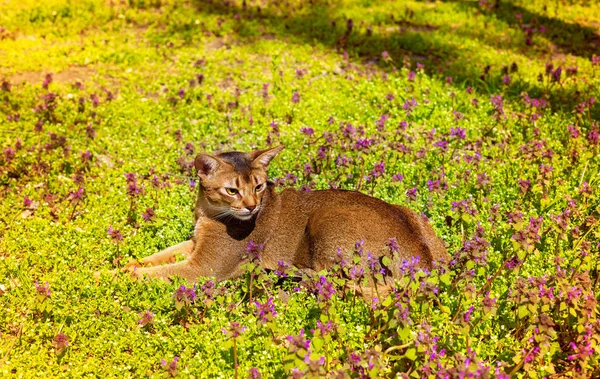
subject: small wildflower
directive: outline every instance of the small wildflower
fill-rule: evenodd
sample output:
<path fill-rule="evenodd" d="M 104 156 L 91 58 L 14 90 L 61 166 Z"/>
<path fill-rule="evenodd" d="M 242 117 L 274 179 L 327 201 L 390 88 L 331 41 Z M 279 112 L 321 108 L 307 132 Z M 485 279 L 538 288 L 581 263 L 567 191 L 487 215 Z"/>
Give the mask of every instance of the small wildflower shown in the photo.
<path fill-rule="evenodd" d="M 261 260 L 261 256 L 260 256 L 264 247 L 263 245 L 259 245 L 257 244 L 252 240 L 250 240 L 247 246 L 246 250 L 248 257 L 251 261 L 259 261 Z"/>
<path fill-rule="evenodd" d="M 155 314 L 149 310 L 147 310 L 144 312 L 139 313 L 140 320 L 139 318 L 138 322 L 141 327 L 146 327 L 146 326 L 154 324 L 154 320 Z"/>
<path fill-rule="evenodd" d="M 173 360 L 170 362 L 168 362 L 164 359 L 161 360 L 161 365 L 170 377 L 174 377 L 177 376 L 178 372 L 177 366 L 179 359 L 179 357 L 175 356 Z"/>
<path fill-rule="evenodd" d="M 300 101 L 300 95 L 298 91 L 294 91 L 292 97 L 292 102 L 295 103 L 299 103 Z"/>
<path fill-rule="evenodd" d="M 255 308 L 256 308 L 254 312 L 255 316 L 260 320 L 262 324 L 264 324 L 271 320 L 278 314 L 274 309 L 275 307 L 271 296 L 266 302 L 262 304 L 257 301 L 254 302 Z"/>
<path fill-rule="evenodd" d="M 235 321 L 231 321 L 228 328 L 227 329 L 223 328 L 221 330 L 225 335 L 231 338 L 236 338 L 238 337 L 246 331 L 246 326 L 243 326 L 239 324 L 241 323 Z"/>
<path fill-rule="evenodd" d="M 36 281 L 35 283 L 36 291 L 39 296 L 45 297 L 49 297 L 51 294 L 51 293 L 48 282 L 45 283 L 45 285 L 38 285 L 40 284 Z"/>
<path fill-rule="evenodd" d="M 301 129 L 301 133 L 306 134 L 304 135 L 310 136 L 314 135 L 314 129 L 310 127 L 302 127 Z"/>
<path fill-rule="evenodd" d="M 196 295 L 194 288 L 188 288 L 184 285 L 181 285 L 175 292 L 173 296 L 175 300 L 177 306 L 188 305 L 195 301 Z"/>
<path fill-rule="evenodd" d="M 262 376 L 259 371 L 256 367 L 253 367 L 248 370 L 248 375 L 247 379 L 262 379 Z"/>
<path fill-rule="evenodd" d="M 113 229 L 112 225 L 111 227 L 110 225 L 107 231 L 107 234 L 111 237 L 113 241 L 118 242 L 122 241 L 123 239 L 123 237 L 120 231 Z"/>
<path fill-rule="evenodd" d="M 145 212 L 142 215 L 142 216 L 146 222 L 148 222 L 152 221 L 155 215 L 155 213 L 153 209 L 151 208 L 147 208 Z"/>
<path fill-rule="evenodd" d="M 61 332 L 54 337 L 53 342 L 55 346 L 56 352 L 58 354 L 59 354 L 63 351 L 68 347 L 69 347 L 69 337 L 65 334 Z"/>

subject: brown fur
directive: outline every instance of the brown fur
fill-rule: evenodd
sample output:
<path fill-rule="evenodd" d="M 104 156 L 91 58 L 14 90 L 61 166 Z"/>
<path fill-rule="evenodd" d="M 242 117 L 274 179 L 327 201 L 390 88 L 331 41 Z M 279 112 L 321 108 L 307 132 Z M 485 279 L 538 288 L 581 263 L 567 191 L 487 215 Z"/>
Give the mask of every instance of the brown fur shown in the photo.
<path fill-rule="evenodd" d="M 137 262 L 131 262 L 125 267 L 137 276 L 145 275 L 163 278 L 179 276 L 193 282 L 200 277 L 214 277 L 220 281 L 241 275 L 241 267 L 246 261 L 246 249 L 250 240 L 263 245 L 262 263 L 266 269 L 276 269 L 278 261 L 285 261 L 299 268 L 319 271 L 333 265 L 339 249 L 350 251 L 358 240 L 364 239 L 364 249 L 379 257 L 389 250 L 383 248 L 390 238 L 395 237 L 400 248 L 399 257 L 403 259 L 419 256 L 421 267 L 431 268 L 434 261 L 448 259 L 445 247 L 425 218 L 406 207 L 393 205 L 355 191 L 327 190 L 304 193 L 289 188 L 277 194 L 272 183 L 267 181 L 266 169 L 270 161 L 284 147 L 245 153 L 232 152 L 213 156 L 201 154 L 196 157 L 195 165 L 201 180 L 195 210 L 196 223 L 193 238 Z M 235 188 L 239 193 L 234 196 L 229 195 L 223 187 Z M 177 252 L 187 259 L 175 264 Z"/>

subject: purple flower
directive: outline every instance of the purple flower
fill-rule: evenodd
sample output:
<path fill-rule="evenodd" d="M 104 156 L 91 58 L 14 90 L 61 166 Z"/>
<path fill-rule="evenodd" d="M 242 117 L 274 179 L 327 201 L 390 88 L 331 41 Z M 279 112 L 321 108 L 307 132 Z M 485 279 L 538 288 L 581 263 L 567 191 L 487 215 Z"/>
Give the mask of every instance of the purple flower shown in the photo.
<path fill-rule="evenodd" d="M 450 131 L 450 136 L 455 137 L 458 139 L 465 139 L 466 137 L 466 129 L 463 129 L 458 127 L 456 128 L 451 128 Z"/>
<path fill-rule="evenodd" d="M 374 169 L 370 174 L 371 175 L 374 177 L 378 177 L 383 175 L 385 172 L 385 165 L 383 161 L 379 163 L 377 163 L 375 164 Z"/>
<path fill-rule="evenodd" d="M 147 208 L 145 212 L 142 215 L 142 216 L 146 222 L 148 222 L 152 221 L 155 215 L 155 213 L 153 209 L 151 208 Z"/>
<path fill-rule="evenodd" d="M 128 195 L 132 197 L 136 197 L 142 194 L 143 192 L 144 187 L 138 187 L 137 185 L 137 181 L 134 179 L 131 183 L 130 181 L 128 187 L 127 191 Z"/>
<path fill-rule="evenodd" d="M 4 150 L 5 160 L 9 163 L 14 159 L 15 155 L 15 151 L 13 148 L 9 147 Z"/>
<path fill-rule="evenodd" d="M 330 300 L 332 296 L 337 291 L 333 288 L 333 284 L 329 281 L 324 276 L 320 276 L 319 281 L 315 284 L 317 289 L 319 301 L 326 302 Z"/>
<path fill-rule="evenodd" d="M 382 114 L 379 120 L 376 121 L 377 129 L 379 131 L 383 131 L 385 127 L 385 123 L 388 118 L 389 117 L 385 114 Z"/>
<path fill-rule="evenodd" d="M 449 142 L 445 140 L 441 140 L 435 143 L 434 142 L 434 146 L 440 148 L 443 152 L 447 151 L 449 143 Z"/>
<path fill-rule="evenodd" d="M 407 99 L 404 104 L 403 107 L 403 109 L 407 111 L 408 113 L 414 110 L 418 104 L 414 97 L 413 96 L 411 100 L 409 100 Z"/>
<path fill-rule="evenodd" d="M 373 139 L 369 138 L 358 138 L 354 146 L 355 149 L 358 150 L 366 150 L 371 146 L 372 146 L 374 142 Z"/>
<path fill-rule="evenodd" d="M 593 194 L 593 191 L 591 187 L 587 181 L 586 181 L 584 182 L 583 182 L 582 186 L 579 190 L 579 194 L 580 193 L 584 195 L 589 195 Z"/>
<path fill-rule="evenodd" d="M 544 178 L 548 178 L 551 174 L 553 170 L 553 167 L 550 165 L 546 165 L 542 163 L 540 166 L 540 173 Z"/>
<path fill-rule="evenodd" d="M 154 320 L 155 314 L 149 310 L 147 310 L 144 312 L 139 313 L 140 320 L 139 318 L 138 322 L 142 327 L 146 327 L 148 325 L 154 324 Z"/>
<path fill-rule="evenodd" d="M 69 346 L 69 337 L 65 334 L 61 332 L 54 337 L 53 342 L 55 346 L 57 353 L 61 352 Z"/>
<path fill-rule="evenodd" d="M 407 78 L 409 82 L 410 81 L 412 82 L 414 81 L 416 77 L 416 73 L 414 71 L 410 71 L 408 74 Z"/>
<path fill-rule="evenodd" d="M 175 299 L 176 305 L 184 305 L 182 304 L 188 305 L 195 301 L 196 295 L 194 288 L 187 288 L 186 286 L 182 285 L 174 292 L 173 298 Z"/>
<path fill-rule="evenodd" d="M 310 341 L 304 337 L 304 329 L 300 329 L 300 332 L 298 336 L 287 335 L 286 339 L 288 340 L 288 351 L 295 353 L 302 349 L 304 350 L 308 350 L 310 346 Z"/>
<path fill-rule="evenodd" d="M 250 240 L 247 246 L 246 250 L 248 257 L 251 261 L 259 261 L 261 260 L 261 256 L 260 256 L 264 247 L 263 245 L 259 245 L 257 244 L 252 240 Z"/>
<path fill-rule="evenodd" d="M 387 51 L 383 51 L 381 54 L 383 59 L 385 60 L 389 59 L 389 53 Z"/>
<path fill-rule="evenodd" d="M 306 134 L 304 135 L 310 136 L 314 135 L 314 129 L 310 127 L 302 127 L 301 129 L 301 133 Z"/>
<path fill-rule="evenodd" d="M 110 225 L 107 231 L 107 234 L 111 237 L 113 241 L 118 242 L 122 241 L 123 239 L 123 237 L 120 231 L 113 229 L 112 225 L 111 227 Z"/>
<path fill-rule="evenodd" d="M 393 175 L 392 178 L 392 182 L 402 182 L 404 178 L 404 176 L 403 175 L 398 173 L 398 174 Z"/>
<path fill-rule="evenodd" d="M 504 105 L 503 100 L 501 95 L 492 95 L 490 101 L 492 104 L 494 108 L 494 117 L 498 120 L 501 118 L 505 119 L 506 117 L 504 111 Z"/>
<path fill-rule="evenodd" d="M 596 144 L 597 146 L 600 140 L 600 134 L 597 129 L 592 129 L 587 135 L 586 137 L 590 144 L 595 146 Z"/>
<path fill-rule="evenodd" d="M 524 194 L 529 190 L 531 183 L 529 180 L 525 180 L 519 179 L 518 181 L 518 185 L 522 193 Z"/>
<path fill-rule="evenodd" d="M 256 367 L 253 367 L 248 370 L 248 375 L 247 379 L 262 379 L 262 376 L 259 371 Z"/>
<path fill-rule="evenodd" d="M 92 105 L 95 107 L 97 107 L 100 103 L 99 97 L 94 93 L 90 95 L 90 100 L 92 101 Z"/>
<path fill-rule="evenodd" d="M 272 296 L 266 302 L 262 304 L 257 301 L 254 302 L 255 308 L 256 308 L 254 312 L 255 316 L 264 324 L 267 322 L 272 320 L 277 313 L 274 309 L 274 305 Z"/>
<path fill-rule="evenodd" d="M 552 72 L 552 81 L 555 82 L 560 83 L 561 80 L 562 68 L 559 66 L 556 70 Z"/>
<path fill-rule="evenodd" d="M 417 188 L 416 186 L 412 188 L 407 190 L 406 193 L 407 196 L 409 200 L 416 201 L 417 195 Z"/>
<path fill-rule="evenodd" d="M 398 252 L 400 248 L 397 241 L 397 238 L 393 237 L 394 238 L 390 238 L 386 243 L 386 247 L 388 247 L 389 248 L 391 252 Z"/>
<path fill-rule="evenodd" d="M 82 151 L 81 156 L 82 162 L 87 162 L 91 161 L 91 152 L 87 151 L 83 152 Z"/>
<path fill-rule="evenodd" d="M 392 93 L 388 93 L 386 96 L 386 99 L 391 102 L 392 101 L 395 99 L 394 95 Z"/>
<path fill-rule="evenodd" d="M 178 372 L 177 367 L 179 357 L 175 356 L 173 360 L 170 362 L 168 362 L 164 359 L 161 360 L 161 365 L 165 371 L 166 371 L 169 376 L 173 377 L 177 376 Z"/>
<path fill-rule="evenodd" d="M 69 194 L 69 198 L 74 201 L 83 199 L 84 195 L 83 190 L 84 192 L 84 188 L 83 187 L 79 187 L 79 188 L 76 192 L 72 192 Z"/>
<path fill-rule="evenodd" d="M 287 273 L 291 266 L 290 264 L 283 261 L 278 261 L 277 263 L 277 267 L 274 272 L 278 277 L 282 278 L 286 278 L 288 275 Z"/>
<path fill-rule="evenodd" d="M 317 320 L 316 327 L 316 328 L 320 330 L 322 336 L 323 335 L 330 333 L 336 326 L 331 320 L 328 320 L 326 324 L 324 324 L 319 320 Z"/>
<path fill-rule="evenodd" d="M 242 326 L 239 322 L 233 321 L 231 321 L 228 328 L 226 330 L 225 328 L 221 329 L 223 333 L 227 336 L 231 338 L 236 338 L 238 337 L 246 331 L 246 326 Z"/>
<path fill-rule="evenodd" d="M 23 207 L 25 208 L 29 208 L 33 202 L 26 194 L 24 197 L 23 203 Z"/>
<path fill-rule="evenodd" d="M 44 82 L 43 81 L 42 87 L 45 89 L 47 89 L 50 83 L 52 83 L 53 79 L 53 74 L 51 73 L 47 73 L 49 74 L 46 74 Z"/>
<path fill-rule="evenodd" d="M 48 282 L 45 283 L 45 285 L 38 285 L 40 284 L 36 281 L 35 283 L 36 291 L 38 295 L 44 297 L 42 298 L 48 297 L 52 294 L 51 293 Z"/>
<path fill-rule="evenodd" d="M 573 125 L 569 125 L 567 128 L 569 132 L 570 137 L 573 138 L 577 138 L 580 136 L 580 132 L 578 128 L 577 127 Z"/>
<path fill-rule="evenodd" d="M 511 79 L 509 75 L 505 75 L 504 77 L 503 75 L 503 83 L 507 85 L 511 83 Z"/>
<path fill-rule="evenodd" d="M 472 314 L 474 310 L 474 306 L 472 306 L 463 314 L 463 318 L 465 322 L 470 322 L 472 315 Z"/>
<path fill-rule="evenodd" d="M 441 189 L 441 185 L 440 180 L 428 180 L 427 183 L 429 191 L 432 192 L 440 191 Z"/>
<path fill-rule="evenodd" d="M 292 97 L 292 102 L 295 103 L 299 103 L 300 101 L 300 95 L 298 91 L 294 91 Z"/>

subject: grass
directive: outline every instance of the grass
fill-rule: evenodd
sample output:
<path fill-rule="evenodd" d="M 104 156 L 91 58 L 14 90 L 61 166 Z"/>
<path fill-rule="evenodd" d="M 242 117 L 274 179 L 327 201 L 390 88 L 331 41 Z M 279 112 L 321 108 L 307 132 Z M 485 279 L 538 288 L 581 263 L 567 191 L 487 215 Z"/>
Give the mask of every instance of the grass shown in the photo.
<path fill-rule="evenodd" d="M 150 376 L 247 377 L 255 367 L 263 377 L 286 377 L 296 370 L 310 377 L 343 372 L 352 377 L 428 376 L 428 369 L 440 376 L 490 371 L 495 377 L 597 376 L 600 327 L 597 320 L 599 146 L 598 63 L 600 8 L 592 2 L 501 1 L 497 9 L 484 2 L 356 1 L 227 2 L 173 1 L 3 1 L 0 7 L 0 148 L 0 307 L 0 374 L 10 377 Z M 287 145 L 269 169 L 281 185 L 314 190 L 332 187 L 357 189 L 393 203 L 405 204 L 427 216 L 455 259 L 450 266 L 398 282 L 398 297 L 366 302 L 347 292 L 340 266 L 322 274 L 338 292 L 328 300 L 310 278 L 297 285 L 249 266 L 246 277 L 217 285 L 214 290 L 201 279 L 195 301 L 174 296 L 184 282 L 133 281 L 125 275 L 94 281 L 92 272 L 116 267 L 187 239 L 193 229 L 192 208 L 197 185 L 189 163 L 196 153 L 261 148 L 271 143 Z M 264 304 L 272 297 L 276 314 L 263 323 L 254 303 L 248 300 L 250 270 L 257 275 L 254 301 Z M 134 173 L 142 194 L 131 194 L 126 174 Z M 292 341 L 310 338 L 309 352 Z M 239 322 L 246 330 L 238 337 L 231 322 Z M 375 164 L 384 163 L 385 174 L 374 175 Z M 151 324 L 144 325 L 142 313 L 153 312 Z M 109 226 L 123 235 L 123 241 L 108 234 Z M 316 322 L 335 325 L 333 330 L 320 330 Z M 156 215 L 146 222 L 149 207 Z M 541 226 L 529 219 L 543 217 Z"/>

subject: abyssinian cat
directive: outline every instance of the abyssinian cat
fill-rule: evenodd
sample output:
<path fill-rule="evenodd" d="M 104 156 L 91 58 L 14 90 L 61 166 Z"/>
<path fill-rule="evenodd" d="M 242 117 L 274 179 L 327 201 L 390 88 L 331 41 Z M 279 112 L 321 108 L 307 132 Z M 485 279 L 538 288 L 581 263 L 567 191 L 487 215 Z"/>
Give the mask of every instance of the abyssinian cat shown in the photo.
<path fill-rule="evenodd" d="M 302 192 L 292 189 L 276 193 L 274 183 L 267 180 L 267 168 L 270 162 L 283 148 L 283 146 L 251 152 L 227 152 L 216 155 L 199 154 L 194 160 L 199 179 L 199 191 L 195 211 L 196 222 L 193 238 L 138 261 L 131 262 L 124 267 L 136 276 L 164 277 L 179 276 L 193 282 L 202 276 L 225 280 L 242 274 L 241 266 L 247 261 L 246 249 L 250 241 L 264 246 L 261 257 L 263 267 L 276 270 L 278 261 L 283 261 L 302 269 L 319 271 L 334 264 L 338 254 L 338 247 L 343 251 L 350 251 L 357 241 L 364 240 L 363 249 L 378 257 L 391 250 L 383 248 L 391 238 L 396 238 L 399 258 L 406 259 L 419 256 L 419 266 L 430 269 L 433 262 L 447 258 L 445 247 L 425 218 L 405 207 L 391 204 L 355 191 L 329 190 Z M 177 253 L 186 257 L 184 261 L 176 262 Z"/>

